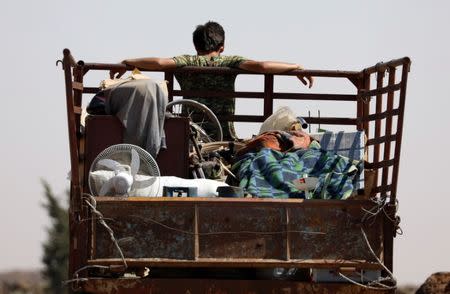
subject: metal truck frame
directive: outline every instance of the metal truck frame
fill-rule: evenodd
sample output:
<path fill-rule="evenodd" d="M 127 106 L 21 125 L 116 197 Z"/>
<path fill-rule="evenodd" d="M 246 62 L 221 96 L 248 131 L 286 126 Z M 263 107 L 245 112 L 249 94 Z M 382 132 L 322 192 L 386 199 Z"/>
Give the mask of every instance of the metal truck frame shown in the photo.
<path fill-rule="evenodd" d="M 83 94 L 95 94 L 100 88 L 84 85 L 84 76 L 91 71 L 107 71 L 113 69 L 133 69 L 122 64 L 89 63 L 75 60 L 68 49 L 64 49 L 62 62 L 65 78 L 71 168 L 70 203 L 69 213 L 70 237 L 69 283 L 74 291 L 93 293 L 370 293 L 395 293 L 395 284 L 359 284 L 351 281 L 338 283 L 291 279 L 257 278 L 246 276 L 223 277 L 207 274 L 221 269 L 268 269 L 277 268 L 326 269 L 342 278 L 369 270 L 378 270 L 388 279 L 393 269 L 393 240 L 399 228 L 399 218 L 396 214 L 398 180 L 407 80 L 411 59 L 405 57 L 356 71 L 318 70 L 297 70 L 280 74 L 259 74 L 228 68 L 187 67 L 165 72 L 164 77 L 168 82 L 169 100 L 176 96 L 225 97 L 263 99 L 263 115 L 235 115 L 218 119 L 242 122 L 262 122 L 272 114 L 275 99 L 340 102 L 345 101 L 354 105 L 355 115 L 351 117 L 307 117 L 309 124 L 349 125 L 365 132 L 367 159 L 364 169 L 371 170 L 375 178 L 373 188 L 368 192 L 370 197 L 347 200 L 260 199 L 256 198 L 193 198 L 95 197 L 89 197 L 86 182 L 86 167 L 101 149 L 87 149 L 87 134 L 90 130 L 81 126 L 82 102 Z M 264 91 L 240 92 L 183 91 L 174 89 L 174 74 L 178 71 L 196 73 L 254 75 L 264 75 Z M 274 91 L 274 76 L 295 76 L 299 74 L 347 80 L 354 86 L 354 94 L 316 93 L 287 93 Z M 189 272 L 193 275 L 153 275 L 154 268 L 160 273 Z M 180 121 L 181 130 L 186 129 L 186 121 Z M 188 139 L 178 137 L 182 147 Z M 150 268 L 150 274 L 144 278 L 145 268 Z"/>

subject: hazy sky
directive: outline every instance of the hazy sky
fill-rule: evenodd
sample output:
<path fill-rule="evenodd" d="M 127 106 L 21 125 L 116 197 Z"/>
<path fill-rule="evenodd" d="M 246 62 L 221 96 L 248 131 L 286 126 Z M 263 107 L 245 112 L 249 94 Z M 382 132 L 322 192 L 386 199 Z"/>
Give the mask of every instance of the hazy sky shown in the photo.
<path fill-rule="evenodd" d="M 70 48 L 75 58 L 93 62 L 115 62 L 127 57 L 156 56 L 170 57 L 183 53 L 194 53 L 190 35 L 196 25 L 211 20 L 221 22 L 227 33 L 225 53 L 242 55 L 253 59 L 290 61 L 300 63 L 311 69 L 360 70 L 375 63 L 409 55 L 413 61 L 408 84 L 404 136 L 398 193 L 404 235 L 395 239 L 394 271 L 400 283 L 420 283 L 431 273 L 437 271 L 450 271 L 449 193 L 446 188 L 450 165 L 449 115 L 450 101 L 448 86 L 450 79 L 449 1 L 222 1 L 62 1 L 7 1 L 2 1 L 0 15 L 1 47 L 0 95 L 2 103 L 0 152 L 3 164 L 0 173 L 0 185 L 3 190 L 0 211 L 0 270 L 36 268 L 41 266 L 41 247 L 48 224 L 47 216 L 41 205 L 44 196 L 40 178 L 46 179 L 61 197 L 68 186 L 69 157 L 63 75 L 61 68 L 55 66 L 56 60 L 62 58 L 62 49 Z M 299 102 L 292 107 L 299 111 L 320 109 L 323 116 L 331 116 L 333 110 L 325 106 L 303 105 Z M 349 87 L 318 79 L 314 91 L 339 89 L 344 91 Z M 308 91 L 297 82 L 283 81 L 281 87 Z M 87 79 L 91 86 L 96 86 L 105 75 L 93 75 Z M 244 101 L 239 103 L 237 112 L 249 111 L 249 104 Z M 238 86 L 250 87 L 257 82 L 242 80 Z M 240 127 L 241 134 L 250 133 L 249 129 Z"/>

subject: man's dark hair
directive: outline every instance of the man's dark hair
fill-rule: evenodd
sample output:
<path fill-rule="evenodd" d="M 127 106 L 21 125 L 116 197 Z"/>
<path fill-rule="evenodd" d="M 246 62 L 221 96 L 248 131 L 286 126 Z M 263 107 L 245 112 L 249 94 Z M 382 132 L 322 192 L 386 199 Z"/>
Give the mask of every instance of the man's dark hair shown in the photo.
<path fill-rule="evenodd" d="M 225 33 L 223 27 L 219 24 L 215 22 L 210 21 L 203 25 L 198 25 L 193 33 L 193 42 L 195 47 L 197 51 L 207 52 L 216 51 L 220 49 L 220 47 L 224 45 Z"/>

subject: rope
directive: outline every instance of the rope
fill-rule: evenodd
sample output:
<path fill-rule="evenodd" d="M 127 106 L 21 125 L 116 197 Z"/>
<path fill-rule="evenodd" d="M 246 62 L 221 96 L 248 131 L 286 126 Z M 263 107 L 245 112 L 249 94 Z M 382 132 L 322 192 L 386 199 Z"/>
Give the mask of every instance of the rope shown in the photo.
<path fill-rule="evenodd" d="M 73 279 L 66 280 L 62 282 L 63 287 L 64 286 L 67 286 L 68 284 L 75 283 L 76 285 L 76 287 L 72 287 L 73 290 L 76 290 L 80 288 L 79 283 L 81 282 L 85 282 L 89 280 L 88 278 L 79 278 L 79 273 L 82 271 L 93 268 L 107 269 L 111 268 L 109 266 L 93 265 L 88 265 L 81 268 L 74 272 L 73 277 Z"/>
<path fill-rule="evenodd" d="M 232 172 L 222 161 L 222 160 L 219 159 L 219 162 L 223 170 L 225 170 L 225 172 L 227 172 L 234 180 L 238 180 L 238 179 Z"/>
<path fill-rule="evenodd" d="M 79 220 L 79 224 L 80 223 L 87 221 L 95 220 L 99 220 L 99 218 L 94 218 L 90 217 L 92 218 L 87 218 Z M 109 220 L 114 221 L 114 219 L 110 218 L 103 218 L 103 220 Z"/>
<path fill-rule="evenodd" d="M 376 290 L 396 290 L 397 281 L 394 276 L 392 272 L 384 265 L 375 253 L 371 245 L 363 228 L 360 227 L 362 235 L 370 252 L 373 256 L 377 262 L 389 275 L 389 277 L 381 277 L 377 280 L 371 281 L 366 285 L 358 282 L 346 276 L 340 272 L 338 272 L 339 276 L 351 283 L 367 289 Z M 388 281 L 394 284 L 394 286 L 387 286 L 381 282 Z M 364 279 L 364 275 L 358 273 L 363 279 Z M 380 287 L 375 287 L 372 285 L 377 285 Z"/>
<path fill-rule="evenodd" d="M 373 219 L 372 224 L 374 223 L 376 218 L 378 214 L 383 213 L 387 218 L 390 221 L 396 226 L 396 231 L 401 230 L 398 223 L 396 219 L 392 219 L 389 215 L 386 210 L 386 206 L 390 205 L 386 198 L 379 199 L 373 198 L 372 200 L 375 204 L 375 206 L 368 210 L 361 208 L 365 213 L 362 219 L 362 223 L 371 219 Z M 388 273 L 389 277 L 382 278 L 375 281 L 370 282 L 369 284 L 376 284 L 384 288 L 389 289 L 396 289 L 396 286 L 392 287 L 385 285 L 380 282 L 385 281 L 389 281 L 396 285 L 397 281 L 393 274 L 382 262 L 375 253 L 367 237 L 368 236 L 361 225 L 360 229 L 364 240 L 371 254 L 375 259 L 380 266 Z M 398 210 L 398 199 L 395 204 L 395 214 Z"/>
<path fill-rule="evenodd" d="M 84 193 L 83 196 L 86 198 L 90 199 L 93 203 L 92 205 L 87 199 L 84 199 L 85 203 L 90 207 L 92 211 L 97 217 L 100 224 L 103 225 L 108 232 L 110 236 L 111 242 L 112 240 L 117 249 L 123 262 L 125 268 L 129 267 L 128 266 L 122 251 L 116 239 L 115 239 L 113 230 L 107 225 L 104 219 L 103 214 L 96 209 L 96 201 L 94 197 L 88 194 Z"/>
<path fill-rule="evenodd" d="M 388 273 L 389 277 L 381 277 L 376 280 L 371 281 L 366 285 L 358 282 L 348 277 L 340 272 L 338 272 L 339 276 L 348 282 L 353 284 L 367 289 L 376 290 L 395 290 L 397 282 L 393 274 L 381 261 L 375 253 L 371 245 L 363 228 L 360 227 L 362 235 L 370 252 L 373 256 L 379 265 Z M 388 281 L 394 284 L 394 286 L 387 286 L 381 282 Z M 361 273 L 356 273 L 364 280 L 365 276 Z M 378 285 L 376 286 L 373 285 Z"/>
<path fill-rule="evenodd" d="M 380 287 L 375 287 L 370 285 L 366 285 L 353 280 L 349 278 L 340 272 L 338 272 L 339 276 L 350 283 L 367 289 L 376 290 L 385 290 L 389 289 L 390 290 L 394 290 L 398 288 L 395 286 L 389 286 L 381 284 L 382 285 L 384 286 Z"/>
<path fill-rule="evenodd" d="M 363 223 L 371 219 L 373 219 L 383 210 L 385 205 L 386 205 L 386 202 L 381 199 L 373 198 L 371 200 L 374 204 L 374 206 L 368 210 L 362 207 L 361 209 L 365 212 L 364 216 L 362 217 L 362 221 Z M 373 224 L 374 220 L 372 223 Z"/>
<path fill-rule="evenodd" d="M 92 211 L 97 217 L 89 218 L 80 220 L 80 223 L 84 221 L 91 220 L 96 220 L 105 227 L 109 234 L 111 239 L 115 245 L 120 255 L 124 265 L 125 270 L 128 266 L 122 251 L 116 239 L 115 239 L 113 230 L 106 224 L 105 220 L 111 220 L 113 219 L 104 218 L 102 213 L 96 209 L 96 201 L 94 197 L 90 194 L 84 193 L 83 195 L 84 201 L 91 209 Z M 75 283 L 77 285 L 73 290 L 79 289 L 79 283 L 84 282 L 90 280 L 87 278 L 79 278 L 79 273 L 85 270 L 94 268 L 101 269 L 110 269 L 110 266 L 94 265 L 89 265 L 82 267 L 75 271 L 73 275 L 73 279 L 66 280 L 62 282 L 63 286 L 67 286 L 68 284 Z M 87 201 L 90 200 L 91 202 Z"/>
<path fill-rule="evenodd" d="M 381 261 L 375 253 L 371 246 L 369 242 L 366 234 L 363 228 L 361 226 L 361 232 L 366 243 L 371 253 L 376 260 L 390 276 L 395 285 L 397 282 L 393 274 Z"/>
<path fill-rule="evenodd" d="M 394 276 L 392 272 L 385 266 L 375 253 L 372 247 L 362 226 L 361 225 L 360 229 L 364 240 L 371 254 L 375 259 L 378 264 L 388 273 L 388 277 L 381 277 L 376 280 L 368 282 L 367 285 L 360 283 L 348 277 L 340 272 L 338 272 L 339 276 L 348 282 L 359 286 L 367 289 L 376 290 L 392 290 L 396 289 L 397 281 Z M 372 198 L 371 200 L 376 204 L 371 209 L 360 208 L 365 212 L 360 222 L 364 223 L 367 221 L 372 220 L 371 225 L 375 222 L 377 216 L 382 212 L 396 227 L 397 231 L 402 229 L 398 226 L 399 222 L 395 219 L 392 219 L 388 214 L 385 207 L 391 204 L 385 199 Z M 389 286 L 382 283 L 386 281 L 390 282 L 395 286 Z M 356 273 L 361 277 L 364 281 L 364 275 L 360 273 Z M 395 203 L 396 213 L 398 209 L 398 202 Z"/>
<path fill-rule="evenodd" d="M 374 207 L 368 210 L 362 207 L 361 208 L 365 213 L 361 220 L 363 223 L 367 221 L 372 219 L 372 222 L 370 224 L 374 223 L 377 216 L 381 213 L 383 213 L 389 221 L 393 224 L 394 224 L 396 232 L 398 235 L 402 235 L 403 231 L 400 226 L 400 219 L 399 217 L 393 218 L 390 216 L 386 210 L 386 207 L 393 205 L 386 201 L 386 198 L 381 199 L 375 198 L 370 199 L 375 203 Z M 397 198 L 394 205 L 395 209 L 395 215 L 397 214 L 399 206 L 398 200 Z"/>

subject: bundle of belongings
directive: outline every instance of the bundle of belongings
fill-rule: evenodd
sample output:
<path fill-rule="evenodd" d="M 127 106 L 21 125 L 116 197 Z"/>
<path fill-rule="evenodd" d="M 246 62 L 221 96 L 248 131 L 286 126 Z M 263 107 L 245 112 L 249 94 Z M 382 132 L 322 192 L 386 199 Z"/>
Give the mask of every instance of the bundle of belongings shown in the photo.
<path fill-rule="evenodd" d="M 233 183 L 243 188 L 254 197 L 320 199 L 346 199 L 355 194 L 362 188 L 363 181 L 364 133 L 360 132 L 347 133 L 341 132 L 336 134 L 329 132 L 315 136 L 311 136 L 300 130 L 275 130 L 264 132 L 246 143 L 245 147 L 238 152 L 236 160 L 232 167 L 232 172 L 236 175 L 237 183 Z M 324 144 L 319 143 L 319 139 Z"/>
<path fill-rule="evenodd" d="M 88 114 L 107 114 L 114 115 L 121 121 L 125 128 L 124 135 L 124 143 L 128 143 L 143 147 L 146 150 L 155 158 L 161 148 L 166 148 L 164 125 L 165 111 L 168 101 L 168 93 L 166 81 L 159 82 L 141 74 L 136 68 L 129 77 L 125 79 L 112 79 L 102 81 L 100 85 L 101 91 L 96 94 L 92 99 L 87 108 Z"/>

